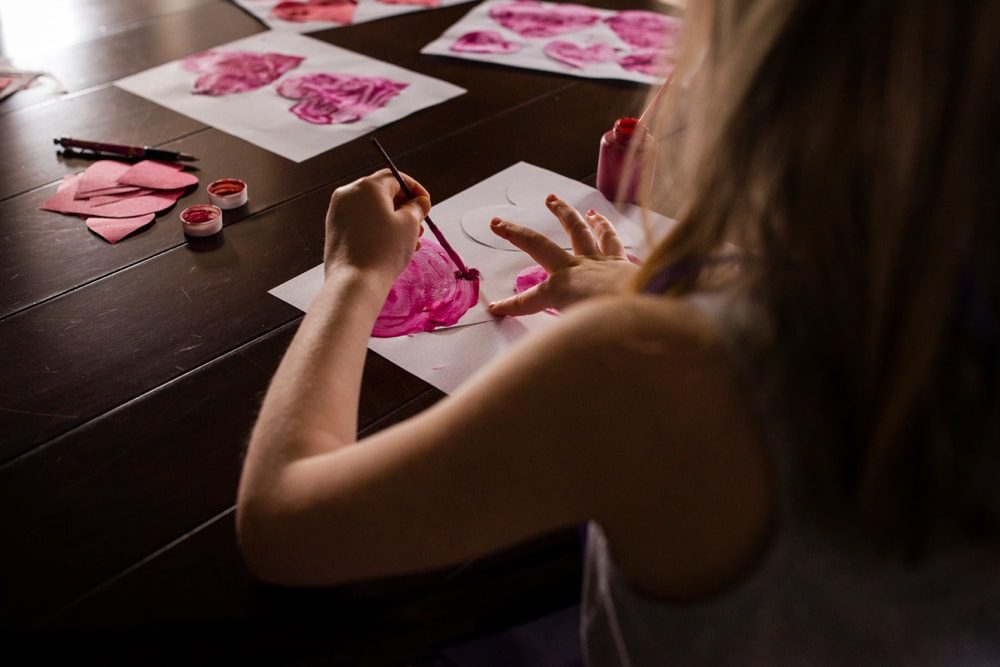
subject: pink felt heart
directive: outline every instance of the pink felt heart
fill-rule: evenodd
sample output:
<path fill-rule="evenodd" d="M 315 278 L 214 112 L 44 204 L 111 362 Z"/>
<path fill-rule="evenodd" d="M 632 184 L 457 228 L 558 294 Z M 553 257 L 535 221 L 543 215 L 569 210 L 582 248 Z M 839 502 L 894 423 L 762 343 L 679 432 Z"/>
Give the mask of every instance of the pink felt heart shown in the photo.
<path fill-rule="evenodd" d="M 595 44 L 585 47 L 566 41 L 554 40 L 545 45 L 544 51 L 545 55 L 574 68 L 582 68 L 590 64 L 613 61 L 616 56 L 616 48 L 606 44 Z"/>
<path fill-rule="evenodd" d="M 356 6 L 356 0 L 319 0 L 293 1 L 292 0 L 277 3 L 272 10 L 272 16 L 290 22 L 308 22 L 312 21 L 325 22 L 332 22 L 340 24 L 347 24 L 351 23 Z"/>
<path fill-rule="evenodd" d="M 486 30 L 488 31 L 475 31 L 467 33 L 461 36 L 450 46 L 450 50 L 457 52 L 472 53 L 505 54 L 515 53 L 523 47 L 521 43 L 505 40 L 501 34 L 496 31 Z"/>
<path fill-rule="evenodd" d="M 134 188 L 132 192 L 106 195 L 94 195 L 86 198 L 86 204 L 94 207 L 135 197 L 157 194 L 161 194 L 163 191 L 159 190 L 138 188 Z"/>
<path fill-rule="evenodd" d="M 92 217 L 86 219 L 86 225 L 90 230 L 104 238 L 113 245 L 130 234 L 151 223 L 154 219 L 154 213 L 128 218 L 98 218 Z"/>
<path fill-rule="evenodd" d="M 182 61 L 182 67 L 190 71 L 202 74 L 194 83 L 192 93 L 214 96 L 219 96 L 244 92 L 262 87 L 272 82 L 288 71 L 298 66 L 304 59 L 303 57 L 273 53 L 264 53 L 209 50 L 189 57 Z"/>
<path fill-rule="evenodd" d="M 103 188 L 82 193 L 78 189 L 76 193 L 76 199 L 87 199 L 92 200 L 96 197 L 101 196 L 126 195 L 131 195 L 139 192 L 143 189 L 136 186 L 119 186 L 117 187 Z"/>
<path fill-rule="evenodd" d="M 129 170 L 130 164 L 111 160 L 100 160 L 91 164 L 83 173 L 77 191 L 78 195 L 85 195 L 92 191 L 116 187 L 121 185 L 118 180 L 120 176 Z"/>
<path fill-rule="evenodd" d="M 193 174 L 179 170 L 174 165 L 148 160 L 144 160 L 131 167 L 119 177 L 119 184 L 162 190 L 169 190 L 187 187 L 198 184 L 198 178 Z"/>
<path fill-rule="evenodd" d="M 601 19 L 601 13 L 597 10 L 580 5 L 545 3 L 528 0 L 521 0 L 514 3 L 492 7 L 488 15 L 492 20 L 524 37 L 548 37 L 581 30 L 594 25 Z"/>
<path fill-rule="evenodd" d="M 127 198 L 97 206 L 89 206 L 83 213 L 87 215 L 110 218 L 129 218 L 157 212 L 168 208 L 174 204 L 183 190 L 174 190 L 172 191 L 158 191 L 157 194 Z"/>
<path fill-rule="evenodd" d="M 284 97 L 300 101 L 289 110 L 302 120 L 316 124 L 349 123 L 359 120 L 369 113 L 381 108 L 408 86 L 408 84 L 377 77 L 356 76 L 346 74 L 318 73 L 284 80 L 278 87 L 278 93 Z"/>
<path fill-rule="evenodd" d="M 629 10 L 619 12 L 613 16 L 605 19 L 605 23 L 625 42 L 636 49 L 653 49 L 670 50 L 676 47 L 683 24 L 682 20 L 654 12 L 642 10 Z"/>

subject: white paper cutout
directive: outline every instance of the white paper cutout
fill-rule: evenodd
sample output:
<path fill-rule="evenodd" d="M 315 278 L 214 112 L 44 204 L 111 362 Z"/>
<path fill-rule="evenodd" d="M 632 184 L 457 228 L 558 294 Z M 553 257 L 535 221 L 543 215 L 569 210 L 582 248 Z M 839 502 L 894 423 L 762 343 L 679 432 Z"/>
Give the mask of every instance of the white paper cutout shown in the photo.
<path fill-rule="evenodd" d="M 272 14 L 272 10 L 279 0 L 235 0 L 236 4 L 242 7 L 260 20 L 271 29 L 301 33 L 308 33 L 377 20 L 402 14 L 429 10 L 469 2 L 471 0 L 441 0 L 437 7 L 430 7 L 418 4 L 395 4 L 371 0 L 358 0 L 350 23 L 342 23 L 331 21 L 308 21 L 302 22 L 284 20 Z"/>
<path fill-rule="evenodd" d="M 480 303 L 465 314 L 455 327 L 393 338 L 370 339 L 368 348 L 446 393 L 450 393 L 469 377 L 528 332 L 550 326 L 559 319 L 543 313 L 513 318 L 495 319 L 485 311 L 485 304 L 513 295 L 515 278 L 524 269 L 536 263 L 524 252 L 506 252 L 478 243 L 462 231 L 460 221 L 465 212 L 473 209 L 506 205 L 508 189 L 512 183 L 538 182 L 542 188 L 558 195 L 575 189 L 579 183 L 550 171 L 522 162 L 510 167 L 434 206 L 432 217 L 468 266 L 478 268 L 484 277 L 480 285 Z M 301 310 L 306 310 L 323 284 L 323 266 L 319 265 L 268 292 Z M 655 214 L 648 214 L 656 235 L 654 242 L 667 233 L 675 222 Z M 645 245 L 645 236 L 637 236 L 641 243 L 632 253 L 644 258 L 650 249 Z"/>
<path fill-rule="evenodd" d="M 218 97 L 192 94 L 191 87 L 198 75 L 183 68 L 180 61 L 174 61 L 118 81 L 115 85 L 291 160 L 301 162 L 420 110 L 440 103 L 464 93 L 462 88 L 307 37 L 288 32 L 267 31 L 214 48 L 220 50 L 274 52 L 305 57 L 304 62 L 270 84 L 254 90 Z M 288 110 L 297 103 L 278 94 L 277 87 L 287 77 L 324 72 L 343 73 L 384 78 L 407 83 L 407 87 L 384 107 L 373 111 L 355 123 L 319 125 L 304 122 Z"/>
<path fill-rule="evenodd" d="M 628 44 L 606 23 L 607 19 L 621 15 L 619 11 L 587 8 L 600 19 L 579 28 L 542 35 L 522 34 L 490 17 L 490 13 L 494 8 L 514 5 L 514 0 L 488 0 L 478 5 L 436 39 L 422 49 L 421 53 L 446 56 L 496 64 L 552 72 L 586 78 L 615 79 L 660 85 L 669 73 L 670 66 L 655 73 L 643 72 L 621 64 L 642 60 L 653 51 Z M 520 48 L 508 53 L 495 53 L 452 49 L 456 42 L 466 42 L 470 33 L 493 33 L 491 41 L 521 44 Z M 559 43 L 556 52 L 578 51 L 586 53 L 615 51 L 615 59 L 575 66 L 546 54 L 546 47 L 553 42 Z M 682 25 L 680 19 L 660 15 L 669 27 L 669 36 L 665 45 L 670 53 L 674 51 L 677 33 Z M 579 6 L 568 3 L 533 3 L 558 9 L 567 9 Z"/>

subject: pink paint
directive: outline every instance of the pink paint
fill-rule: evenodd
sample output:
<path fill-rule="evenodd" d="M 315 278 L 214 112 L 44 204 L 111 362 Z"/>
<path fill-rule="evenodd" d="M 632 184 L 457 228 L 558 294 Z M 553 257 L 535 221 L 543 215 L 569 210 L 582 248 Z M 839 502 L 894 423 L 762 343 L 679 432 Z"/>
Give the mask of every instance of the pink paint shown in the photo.
<path fill-rule="evenodd" d="M 457 277 L 452 261 L 444 249 L 432 239 L 425 238 L 407 266 L 396 280 L 376 321 L 372 334 L 376 337 L 393 337 L 453 325 L 479 300 L 479 279 L 469 280 Z"/>
<path fill-rule="evenodd" d="M 342 24 L 351 24 L 356 7 L 356 0 L 307 0 L 305 1 L 288 1 L 280 2 L 272 8 L 272 17 L 291 22 L 332 22 Z"/>
<path fill-rule="evenodd" d="M 584 29 L 596 24 L 601 18 L 601 12 L 588 7 L 569 4 L 550 4 L 527 0 L 523 0 L 509 4 L 493 7 L 489 13 L 490 18 L 504 27 L 513 31 L 524 37 L 550 37 Z"/>
<path fill-rule="evenodd" d="M 653 12 L 641 10 L 626 10 L 618 13 L 604 20 L 607 25 L 625 42 L 634 48 L 641 49 L 655 49 L 664 50 L 673 49 L 677 44 L 683 24 L 681 20 Z"/>
<path fill-rule="evenodd" d="M 163 190 L 182 189 L 198 183 L 198 178 L 193 174 L 178 169 L 172 165 L 149 160 L 144 160 L 134 165 L 121 175 L 118 180 L 120 184 Z"/>
<path fill-rule="evenodd" d="M 436 8 L 440 6 L 440 0 L 379 0 L 382 4 L 397 5 L 413 5 L 422 6 L 428 8 Z"/>
<path fill-rule="evenodd" d="M 155 215 L 151 213 L 145 215 L 128 218 L 100 218 L 92 217 L 86 219 L 86 226 L 113 245 L 125 237 L 153 222 Z"/>
<path fill-rule="evenodd" d="M 533 265 L 521 271 L 515 278 L 515 293 L 522 293 L 534 287 L 548 279 L 549 275 L 546 270 L 539 265 Z M 558 311 L 554 308 L 547 308 L 544 312 L 554 315 L 558 315 Z"/>
<path fill-rule="evenodd" d="M 581 69 L 588 65 L 605 62 L 614 61 L 618 50 L 608 44 L 594 44 L 586 47 L 582 47 L 571 42 L 560 40 L 554 40 L 545 45 L 544 51 L 545 55 L 571 67 Z"/>
<path fill-rule="evenodd" d="M 250 91 L 269 84 L 288 71 L 298 66 L 304 59 L 303 57 L 273 53 L 264 53 L 209 50 L 189 57 L 182 61 L 182 66 L 187 70 L 201 74 L 195 82 L 192 93 L 219 96 Z"/>
<path fill-rule="evenodd" d="M 524 46 L 517 42 L 505 40 L 501 34 L 496 31 L 490 30 L 486 31 L 475 31 L 467 33 L 458 38 L 449 48 L 454 52 L 467 53 L 508 54 L 518 52 Z"/>
<path fill-rule="evenodd" d="M 617 62 L 623 69 L 648 75 L 664 77 L 668 76 L 673 69 L 673 62 L 667 57 L 667 52 L 658 50 L 635 51 L 621 58 Z"/>
<path fill-rule="evenodd" d="M 284 97 L 300 101 L 289 110 L 302 120 L 316 124 L 349 123 L 359 120 L 369 113 L 383 107 L 394 97 L 406 88 L 408 84 L 377 77 L 356 76 L 344 74 L 320 73 L 287 79 L 278 86 L 278 93 Z"/>

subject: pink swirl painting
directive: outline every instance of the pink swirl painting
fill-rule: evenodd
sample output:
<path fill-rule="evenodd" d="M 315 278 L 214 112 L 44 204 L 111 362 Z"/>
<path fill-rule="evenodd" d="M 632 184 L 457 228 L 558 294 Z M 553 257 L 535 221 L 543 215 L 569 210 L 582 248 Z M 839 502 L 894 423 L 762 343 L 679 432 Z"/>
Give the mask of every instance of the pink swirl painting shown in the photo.
<path fill-rule="evenodd" d="M 383 78 L 326 73 L 318 73 L 286 79 L 278 87 L 278 93 L 282 96 L 299 102 L 289 110 L 304 121 L 315 124 L 352 123 L 359 120 L 371 112 L 383 107 L 409 85 Z"/>
<path fill-rule="evenodd" d="M 290 0 L 277 3 L 271 10 L 272 17 L 291 22 L 331 22 L 343 24 L 351 24 L 356 6 L 356 0 L 314 0 L 296 1 Z"/>
<path fill-rule="evenodd" d="M 305 58 L 285 54 L 209 50 L 191 56 L 182 60 L 182 68 L 202 75 L 195 80 L 192 93 L 213 96 L 220 96 L 250 91 L 269 84 L 288 71 L 298 66 Z"/>
<path fill-rule="evenodd" d="M 614 61 L 617 53 L 615 48 L 606 44 L 593 44 L 584 48 L 571 42 L 560 40 L 551 40 L 544 48 L 545 55 L 574 68 L 582 68 L 590 64 Z"/>
<path fill-rule="evenodd" d="M 468 280 L 457 277 L 454 264 L 442 247 L 432 239 L 423 237 L 420 249 L 415 252 L 410 262 L 394 283 L 377 319 L 372 333 L 374 337 L 394 337 L 454 325 L 479 299 L 479 280 Z"/>
<path fill-rule="evenodd" d="M 677 43 L 683 23 L 678 19 L 653 12 L 641 10 L 625 10 L 605 19 L 605 23 L 626 43 L 637 49 L 673 49 Z"/>
<path fill-rule="evenodd" d="M 462 53 L 509 54 L 517 52 L 522 48 L 522 44 L 504 39 L 499 32 L 491 30 L 475 31 L 463 34 L 450 47 L 451 51 Z"/>
<path fill-rule="evenodd" d="M 666 52 L 659 50 L 643 50 L 634 52 L 619 59 L 618 63 L 624 70 L 638 72 L 654 76 L 667 76 L 673 68 L 673 64 L 667 56 Z"/>
<path fill-rule="evenodd" d="M 585 6 L 566 4 L 544 4 L 531 0 L 521 0 L 513 3 L 490 8 L 489 17 L 502 26 L 515 32 L 524 37 L 534 38 L 555 36 L 584 29 L 597 24 L 601 17 L 601 12 Z"/>
<path fill-rule="evenodd" d="M 422 6 L 428 8 L 437 8 L 440 4 L 440 0 L 380 0 L 378 1 L 384 4 L 397 5 L 409 5 Z"/>

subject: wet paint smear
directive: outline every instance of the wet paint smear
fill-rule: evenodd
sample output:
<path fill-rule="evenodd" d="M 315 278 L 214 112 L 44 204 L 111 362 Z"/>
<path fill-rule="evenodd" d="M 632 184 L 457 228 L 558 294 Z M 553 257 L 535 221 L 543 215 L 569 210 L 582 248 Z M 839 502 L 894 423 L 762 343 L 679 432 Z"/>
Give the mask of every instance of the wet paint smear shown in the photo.
<path fill-rule="evenodd" d="M 493 7 L 488 14 L 492 20 L 524 37 L 550 37 L 584 29 L 594 25 L 600 20 L 601 14 L 593 9 L 578 5 L 546 5 L 530 0 L 523 0 L 509 4 Z"/>
<path fill-rule="evenodd" d="M 465 34 L 458 38 L 449 48 L 456 52 L 501 54 L 508 54 L 517 52 L 522 48 L 522 44 L 504 39 L 502 35 L 496 31 L 487 30 L 483 31 L 473 31 Z"/>
<path fill-rule="evenodd" d="M 515 286 L 514 291 L 519 294 L 532 288 L 548 279 L 549 275 L 546 270 L 539 265 L 533 265 L 521 271 L 515 278 Z M 553 315 L 557 315 L 558 311 L 554 308 L 549 308 L 544 311 Z"/>
<path fill-rule="evenodd" d="M 407 266 L 396 280 L 377 319 L 372 333 L 373 337 L 394 337 L 453 325 L 479 300 L 479 281 L 458 278 L 452 261 L 442 247 L 432 239 L 425 238 Z"/>
<path fill-rule="evenodd" d="M 290 22 L 300 22 L 323 21 L 344 24 L 351 24 L 356 6 L 356 0 L 308 0 L 304 1 L 286 1 L 277 3 L 270 12 L 276 18 Z"/>
<path fill-rule="evenodd" d="M 300 101 L 289 110 L 304 121 L 316 124 L 351 123 L 359 120 L 369 113 L 383 107 L 394 97 L 406 88 L 408 84 L 382 78 L 326 73 L 318 73 L 287 79 L 278 86 L 278 93 L 284 97 Z"/>
<path fill-rule="evenodd" d="M 571 42 L 560 40 L 553 40 L 544 46 L 544 52 L 546 56 L 574 68 L 581 69 L 591 64 L 614 61 L 617 55 L 615 47 L 605 44 L 593 44 L 584 48 Z"/>
<path fill-rule="evenodd" d="M 182 66 L 187 70 L 201 74 L 194 84 L 192 93 L 214 96 L 220 96 L 249 91 L 265 86 L 300 64 L 304 59 L 303 57 L 273 53 L 264 53 L 208 50 L 189 57 L 182 61 Z"/>

